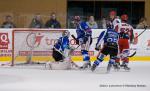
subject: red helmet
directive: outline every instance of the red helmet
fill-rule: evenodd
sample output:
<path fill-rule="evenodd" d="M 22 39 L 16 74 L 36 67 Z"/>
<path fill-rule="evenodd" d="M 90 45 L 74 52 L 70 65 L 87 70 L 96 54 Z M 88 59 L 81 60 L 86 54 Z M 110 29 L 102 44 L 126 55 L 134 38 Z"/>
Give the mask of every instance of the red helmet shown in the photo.
<path fill-rule="evenodd" d="M 80 21 L 80 16 L 74 16 L 74 20 L 79 21 Z"/>
<path fill-rule="evenodd" d="M 109 14 L 110 15 L 116 15 L 117 14 L 116 11 L 112 10 L 114 11 L 110 11 Z"/>
<path fill-rule="evenodd" d="M 123 14 L 122 16 L 121 14 L 121 20 L 127 21 L 128 19 L 128 15 L 127 14 Z"/>

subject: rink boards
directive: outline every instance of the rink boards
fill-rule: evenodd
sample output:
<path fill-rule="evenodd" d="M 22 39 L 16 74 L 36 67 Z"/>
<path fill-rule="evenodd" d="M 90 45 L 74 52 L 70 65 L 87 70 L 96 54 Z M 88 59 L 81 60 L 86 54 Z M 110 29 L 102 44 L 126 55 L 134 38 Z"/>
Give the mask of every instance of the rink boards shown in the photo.
<path fill-rule="evenodd" d="M 12 42 L 13 41 L 12 37 L 13 35 L 13 31 L 16 30 L 25 30 L 29 31 L 36 30 L 46 30 L 51 31 L 49 30 L 56 31 L 54 30 L 59 31 L 58 29 L 32 29 L 29 28 L 25 29 L 0 29 L 0 61 L 11 61 L 12 59 L 12 50 L 14 46 Z M 135 39 L 136 41 L 130 47 L 131 51 L 131 55 L 135 50 L 137 52 L 135 56 L 131 58 L 130 59 L 130 60 L 135 61 L 150 61 L 150 31 L 148 28 L 141 36 Z M 94 37 L 98 37 L 100 33 L 101 32 L 106 29 L 93 29 L 92 32 L 93 32 L 92 35 L 94 39 L 93 38 L 93 42 L 90 48 L 90 53 L 89 53 L 91 57 L 91 61 L 95 60 L 98 53 L 99 52 L 95 51 L 95 45 L 97 41 L 98 40 Z M 33 57 L 32 55 L 32 60 L 37 61 L 49 61 L 53 60 L 51 56 L 43 55 L 42 56 L 38 55 L 39 56 L 34 55 Z M 76 49 L 72 57 L 72 60 L 75 61 L 82 61 L 82 57 L 80 51 L 80 47 L 77 49 Z M 20 55 L 18 55 L 17 58 L 14 59 L 17 61 L 26 61 L 26 56 Z M 143 31 L 143 29 L 135 29 L 134 31 L 135 37 Z M 76 45 L 74 40 L 70 37 L 70 42 L 71 46 L 77 47 L 79 45 Z M 63 30 L 69 30 L 71 34 L 75 35 L 76 37 L 76 33 L 75 29 L 60 29 Z M 109 60 L 109 57 L 106 57 L 105 60 Z M 44 39 L 43 38 L 42 43 L 44 43 Z M 37 46 L 40 47 L 40 46 L 41 45 Z M 43 35 L 46 36 L 48 35 Z"/>

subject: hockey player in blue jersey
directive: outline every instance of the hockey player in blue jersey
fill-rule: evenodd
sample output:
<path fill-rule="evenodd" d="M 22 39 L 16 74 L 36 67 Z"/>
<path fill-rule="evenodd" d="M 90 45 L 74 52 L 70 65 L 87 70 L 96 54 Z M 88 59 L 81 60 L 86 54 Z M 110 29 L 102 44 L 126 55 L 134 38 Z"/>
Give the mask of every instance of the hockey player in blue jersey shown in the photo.
<path fill-rule="evenodd" d="M 105 56 L 110 55 L 110 59 L 107 67 L 107 72 L 110 72 L 111 67 L 112 67 L 115 62 L 116 57 L 117 59 L 118 49 L 118 40 L 119 36 L 117 32 L 111 27 L 108 28 L 108 29 L 102 32 L 101 33 L 96 44 L 96 48 L 94 49 L 99 50 L 100 50 L 100 51 L 97 57 L 97 60 L 95 60 L 91 68 L 92 71 L 94 71 L 99 64 L 103 61 Z M 100 48 L 103 41 L 103 46 L 101 50 L 100 49 Z"/>
<path fill-rule="evenodd" d="M 69 49 L 70 48 L 69 44 L 69 40 L 70 32 L 68 31 L 64 31 L 62 35 L 63 36 L 59 38 L 57 42 L 54 46 L 52 55 L 56 62 L 57 61 L 63 61 L 64 57 L 64 54 L 63 56 L 65 49 Z"/>
<path fill-rule="evenodd" d="M 90 45 L 92 41 L 92 32 L 88 25 L 87 26 L 86 22 L 82 22 L 80 21 L 80 17 L 79 16 L 75 16 L 74 19 L 74 21 L 76 25 L 76 30 L 77 36 L 76 41 L 77 39 L 76 43 L 80 45 L 81 45 L 81 51 L 83 58 L 84 63 L 82 67 L 80 67 L 84 69 L 89 67 L 90 65 L 91 67 L 90 61 L 90 57 L 88 53 L 90 46 Z"/>
<path fill-rule="evenodd" d="M 74 48 L 69 45 L 69 40 L 70 32 L 66 30 L 66 31 L 63 32 L 62 35 L 55 44 L 53 48 L 52 56 L 54 59 L 55 60 L 51 62 L 47 62 L 45 67 L 49 66 L 51 70 L 52 69 L 60 69 L 62 70 L 71 69 L 74 65 L 77 69 L 78 67 L 78 65 L 74 63 L 71 59 L 71 54 L 73 53 L 74 49 Z"/>

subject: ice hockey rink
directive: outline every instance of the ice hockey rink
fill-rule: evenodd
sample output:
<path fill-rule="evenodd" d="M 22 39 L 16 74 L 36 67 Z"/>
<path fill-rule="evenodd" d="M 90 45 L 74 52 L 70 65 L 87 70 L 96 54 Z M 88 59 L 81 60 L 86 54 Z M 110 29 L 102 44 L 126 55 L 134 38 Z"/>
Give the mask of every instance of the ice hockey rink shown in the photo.
<path fill-rule="evenodd" d="M 124 71 L 122 68 L 120 71 L 116 71 L 112 70 L 111 73 L 107 74 L 106 71 L 107 62 L 103 62 L 100 67 L 97 68 L 95 72 L 91 72 L 89 69 L 85 70 L 79 70 L 75 69 L 69 70 L 51 70 L 45 69 L 43 65 L 39 66 L 36 65 L 32 66 L 16 66 L 12 67 L 6 66 L 0 67 L 0 91 L 150 91 L 150 62 L 136 61 L 138 62 L 130 62 L 131 71 Z M 81 62 L 77 64 L 81 65 Z"/>

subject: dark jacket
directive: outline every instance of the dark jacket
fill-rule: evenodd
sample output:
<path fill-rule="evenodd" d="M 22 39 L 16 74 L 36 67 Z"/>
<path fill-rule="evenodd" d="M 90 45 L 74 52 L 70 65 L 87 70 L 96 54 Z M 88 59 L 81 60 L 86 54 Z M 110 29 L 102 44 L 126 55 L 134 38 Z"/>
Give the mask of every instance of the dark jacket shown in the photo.
<path fill-rule="evenodd" d="M 29 27 L 32 28 L 43 28 L 44 26 L 43 22 L 42 21 L 38 21 L 35 19 L 33 19 Z"/>
<path fill-rule="evenodd" d="M 55 19 L 56 20 L 51 19 L 47 21 L 45 25 L 46 28 L 61 28 L 61 26 L 59 22 Z"/>
<path fill-rule="evenodd" d="M 15 24 L 12 22 L 4 22 L 1 27 L 2 28 L 16 28 Z"/>

